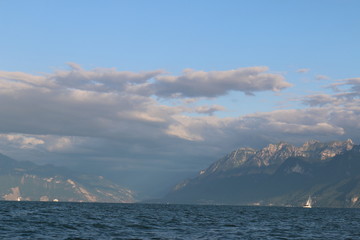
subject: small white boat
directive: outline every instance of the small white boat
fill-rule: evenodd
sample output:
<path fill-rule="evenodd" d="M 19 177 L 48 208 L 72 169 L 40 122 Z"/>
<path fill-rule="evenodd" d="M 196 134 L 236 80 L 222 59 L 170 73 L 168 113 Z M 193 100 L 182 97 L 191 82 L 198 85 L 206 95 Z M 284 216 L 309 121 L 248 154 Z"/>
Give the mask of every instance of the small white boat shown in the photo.
<path fill-rule="evenodd" d="M 304 206 L 303 204 L 303 208 L 312 208 L 312 200 L 310 196 L 309 197 L 306 203 L 305 204 Z"/>

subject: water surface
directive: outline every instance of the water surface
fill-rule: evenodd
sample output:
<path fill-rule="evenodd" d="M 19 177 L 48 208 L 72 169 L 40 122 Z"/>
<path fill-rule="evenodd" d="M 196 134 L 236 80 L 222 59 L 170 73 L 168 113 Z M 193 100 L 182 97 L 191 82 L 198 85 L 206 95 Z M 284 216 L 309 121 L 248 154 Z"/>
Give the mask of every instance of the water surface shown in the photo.
<path fill-rule="evenodd" d="M 133 204 L 81 203 L 25 202 L 8 202 L 2 201 L 0 205 L 0 239 L 360 239 L 360 209 L 332 209 L 318 208 L 306 209 L 300 208 L 266 207 L 218 206 L 190 205 Z"/>

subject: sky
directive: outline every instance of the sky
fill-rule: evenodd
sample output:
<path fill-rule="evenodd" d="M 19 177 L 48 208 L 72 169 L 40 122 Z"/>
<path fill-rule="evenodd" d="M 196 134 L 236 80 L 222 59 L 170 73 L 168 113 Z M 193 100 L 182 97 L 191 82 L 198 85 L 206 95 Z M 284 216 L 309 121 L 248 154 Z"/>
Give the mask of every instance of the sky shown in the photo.
<path fill-rule="evenodd" d="M 213 0 L 151 1 L 140 0 L 122 1 L 96 1 L 0 0 L 0 152 L 20 160 L 28 160 L 41 164 L 54 164 L 105 176 L 137 191 L 145 197 L 163 193 L 179 180 L 192 176 L 226 154 L 240 147 L 262 148 L 268 144 L 283 141 L 298 145 L 312 139 L 327 141 L 352 139 L 358 145 L 360 141 L 360 66 L 360 0 L 311 0 L 295 1 L 287 0 L 217 1 Z"/>

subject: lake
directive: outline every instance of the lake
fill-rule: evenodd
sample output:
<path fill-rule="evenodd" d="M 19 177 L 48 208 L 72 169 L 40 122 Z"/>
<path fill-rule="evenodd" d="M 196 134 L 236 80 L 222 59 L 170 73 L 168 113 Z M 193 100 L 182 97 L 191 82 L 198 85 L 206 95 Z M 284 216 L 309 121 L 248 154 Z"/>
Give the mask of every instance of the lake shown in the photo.
<path fill-rule="evenodd" d="M 360 239 L 360 209 L 340 209 L 318 208 L 307 209 L 301 208 L 269 207 L 225 206 L 199 205 L 126 204 L 90 203 L 38 202 L 14 202 L 0 201 L 0 239 Z"/>

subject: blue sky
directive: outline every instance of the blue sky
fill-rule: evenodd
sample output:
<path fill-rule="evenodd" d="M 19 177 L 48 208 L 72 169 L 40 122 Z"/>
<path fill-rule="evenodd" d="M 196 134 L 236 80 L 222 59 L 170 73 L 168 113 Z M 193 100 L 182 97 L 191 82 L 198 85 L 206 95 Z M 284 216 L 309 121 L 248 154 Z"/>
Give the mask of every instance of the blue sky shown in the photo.
<path fill-rule="evenodd" d="M 309 68 L 321 74 L 332 75 L 336 74 L 335 78 L 344 76 L 339 74 L 355 74 L 357 52 L 354 47 L 359 48 L 359 32 L 358 1 L 179 1 L 15 1 L 5 1 L 0 2 L 2 41 L 2 59 L 1 64 L 5 69 L 35 72 L 40 71 L 50 71 L 52 67 L 62 67 L 66 61 L 77 62 L 87 68 L 98 67 L 114 67 L 131 71 L 158 69 L 165 69 L 176 74 L 186 68 L 209 70 L 221 70 L 242 67 L 265 65 L 276 71 L 293 71 L 299 68 Z"/>
<path fill-rule="evenodd" d="M 360 26 L 360 1 L 289 1 L 201 1 L 32 1 L 0 0 L 0 98 L 2 115 L 0 119 L 0 151 L 23 160 L 29 157 L 36 162 L 80 166 L 103 166 L 104 173 L 109 169 L 117 169 L 130 178 L 121 180 L 127 184 L 132 181 L 130 171 L 192 172 L 200 170 L 229 151 L 242 146 L 261 147 L 271 142 L 284 141 L 299 144 L 308 139 L 317 139 L 326 141 L 352 138 L 359 143 L 359 89 Z"/>
<path fill-rule="evenodd" d="M 306 78 L 293 73 L 300 68 L 312 69 L 306 77 L 311 81 L 318 75 L 325 75 L 334 79 L 349 78 L 357 74 L 357 60 L 359 52 L 359 32 L 358 1 L 173 1 L 2 1 L 0 11 L 2 20 L 0 24 L 2 33 L 0 66 L 6 71 L 21 71 L 34 73 L 49 72 L 63 67 L 66 62 L 75 62 L 88 69 L 99 67 L 116 68 L 120 70 L 135 71 L 162 69 L 174 74 L 179 74 L 184 69 L 189 68 L 208 71 L 235 69 L 240 67 L 261 66 L 268 66 L 272 72 L 285 72 L 288 81 L 297 84 L 296 92 L 303 92 L 309 89 L 300 80 Z M 241 113 L 250 113 L 252 109 L 265 110 L 260 101 L 251 105 L 251 109 Z M 275 107 L 273 102 L 264 107 Z M 319 83 L 313 83 L 313 87 L 319 87 Z"/>

